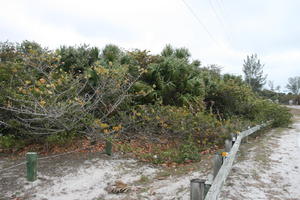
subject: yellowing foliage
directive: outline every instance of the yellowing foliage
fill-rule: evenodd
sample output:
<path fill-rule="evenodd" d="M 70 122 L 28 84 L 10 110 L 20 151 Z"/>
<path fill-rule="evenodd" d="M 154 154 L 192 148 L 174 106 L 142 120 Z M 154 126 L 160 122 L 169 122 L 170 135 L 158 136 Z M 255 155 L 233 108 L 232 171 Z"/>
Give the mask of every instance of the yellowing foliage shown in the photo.
<path fill-rule="evenodd" d="M 101 122 L 101 120 L 97 119 L 95 121 L 94 119 L 94 124 L 103 129 L 105 129 L 109 127 L 110 126 L 106 123 Z"/>
<path fill-rule="evenodd" d="M 25 83 L 26 85 L 31 84 L 31 81 L 30 80 L 26 80 Z"/>
<path fill-rule="evenodd" d="M 41 84 L 45 84 L 46 82 L 47 81 L 43 78 L 39 79 L 39 81 Z"/>
<path fill-rule="evenodd" d="M 120 131 L 122 128 L 122 126 L 120 125 L 116 126 L 114 126 L 113 129 L 115 131 Z"/>
<path fill-rule="evenodd" d="M 39 103 L 42 107 L 45 106 L 46 102 L 47 101 L 41 100 Z"/>
<path fill-rule="evenodd" d="M 41 90 L 39 88 L 35 87 L 34 90 L 35 92 L 40 93 L 41 93 Z"/>
<path fill-rule="evenodd" d="M 108 69 L 105 69 L 105 68 L 101 66 L 96 66 L 98 67 L 94 67 L 94 71 L 95 70 L 97 74 L 107 74 L 108 73 Z"/>
<path fill-rule="evenodd" d="M 103 131 L 106 135 L 107 133 L 108 135 L 109 131 L 108 129 L 104 129 Z"/>

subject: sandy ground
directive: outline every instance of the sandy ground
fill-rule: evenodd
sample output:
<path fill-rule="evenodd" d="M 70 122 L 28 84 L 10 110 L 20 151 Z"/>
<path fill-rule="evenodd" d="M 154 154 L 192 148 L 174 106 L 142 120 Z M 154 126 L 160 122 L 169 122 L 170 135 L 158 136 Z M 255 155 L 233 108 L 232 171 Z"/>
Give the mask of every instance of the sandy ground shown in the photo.
<path fill-rule="evenodd" d="M 38 166 L 38 180 L 32 183 L 25 180 L 25 165 L 0 173 L 0 200 L 15 199 L 20 198 L 20 200 L 78 200 L 117 200 L 122 199 L 126 200 L 141 199 L 159 200 L 163 199 L 167 200 L 184 199 L 189 199 L 189 190 L 190 180 L 194 178 L 205 178 L 211 169 L 209 159 L 204 159 L 200 162 L 189 166 L 185 166 L 174 168 L 169 168 L 154 166 L 136 161 L 132 159 L 125 159 L 116 155 L 111 157 L 101 154 L 82 154 L 68 155 L 48 160 L 40 160 Z M 111 194 L 106 189 L 109 185 L 113 185 L 116 181 L 120 181 L 125 184 L 130 188 L 129 192 L 121 194 Z M 10 161 L 12 160 L 0 160 L 0 170 L 15 163 L 19 163 L 23 160 Z"/>
<path fill-rule="evenodd" d="M 288 128 L 280 128 L 271 130 L 265 135 L 252 140 L 250 139 L 248 144 L 242 144 L 240 151 L 239 156 L 227 180 L 220 199 L 229 200 L 238 200 L 243 199 L 248 200 L 300 200 L 300 110 L 294 110 L 294 123 Z M 292 109 L 300 109 L 300 106 L 293 106 Z"/>
<path fill-rule="evenodd" d="M 189 200 L 189 181 L 194 178 L 206 178 L 211 171 L 211 157 L 203 157 L 202 161 L 189 166 L 184 166 L 173 168 L 165 168 L 142 163 L 132 159 L 126 159 L 117 155 L 111 157 L 98 153 L 77 153 L 40 161 L 38 165 L 38 180 L 32 183 L 25 180 L 25 166 L 21 165 L 13 169 L 0 173 L 0 200 L 72 200 L 133 200 L 137 199 L 162 200 Z M 236 162 L 223 189 L 220 199 L 227 200 L 254 199 L 252 200 L 266 199 L 275 200 L 279 199 L 300 200 L 300 122 L 300 109 L 295 114 L 295 121 L 291 127 L 272 130 L 263 135 L 256 135 L 247 143 L 242 145 Z M 111 194 L 105 189 L 116 182 L 120 181 L 130 188 L 130 192 L 119 194 Z M 19 163 L 25 160 L 11 160 L 0 158 L 0 170 L 9 166 Z M 300 108 L 295 106 L 294 110 Z"/>

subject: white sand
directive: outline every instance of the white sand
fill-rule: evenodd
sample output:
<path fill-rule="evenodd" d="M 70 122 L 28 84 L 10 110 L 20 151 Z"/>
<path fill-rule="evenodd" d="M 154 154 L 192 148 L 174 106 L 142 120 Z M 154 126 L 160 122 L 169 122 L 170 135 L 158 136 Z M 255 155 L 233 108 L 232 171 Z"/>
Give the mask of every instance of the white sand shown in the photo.
<path fill-rule="evenodd" d="M 274 130 L 269 133 L 270 137 L 266 142 L 263 147 L 255 146 L 249 150 L 249 152 L 245 160 L 239 161 L 235 164 L 233 170 L 230 175 L 225 186 L 220 199 L 229 200 L 249 199 L 258 200 L 269 200 L 299 200 L 300 198 L 300 118 L 297 118 L 295 123 L 293 125 L 293 129 L 285 129 L 281 131 Z M 264 151 L 266 150 L 272 153 L 270 155 L 267 159 L 267 163 L 260 159 L 256 151 Z"/>

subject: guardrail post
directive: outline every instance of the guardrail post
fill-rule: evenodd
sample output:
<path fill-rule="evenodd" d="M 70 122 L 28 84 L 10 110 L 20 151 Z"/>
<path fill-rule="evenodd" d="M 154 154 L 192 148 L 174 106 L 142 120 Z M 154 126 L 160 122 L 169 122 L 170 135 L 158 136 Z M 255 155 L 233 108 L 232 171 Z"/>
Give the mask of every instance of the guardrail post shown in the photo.
<path fill-rule="evenodd" d="M 32 182 L 36 180 L 37 178 L 37 153 L 35 152 L 28 152 L 26 155 L 26 160 L 27 160 L 26 164 L 27 168 L 27 181 L 31 181 Z"/>
<path fill-rule="evenodd" d="M 223 160 L 222 156 L 218 153 L 216 154 L 215 155 L 213 159 L 213 178 L 215 178 L 218 173 L 220 168 L 221 168 L 223 161 Z"/>
<path fill-rule="evenodd" d="M 223 186 L 232 168 L 235 159 L 243 138 L 244 137 L 248 136 L 260 129 L 260 126 L 257 126 L 250 129 L 243 131 L 237 135 L 235 142 L 230 151 L 229 155 L 228 152 L 222 152 L 222 154 L 216 154 L 213 159 L 213 175 L 214 179 L 212 182 L 214 183 L 210 186 L 209 190 L 205 196 L 205 200 L 214 200 L 218 199 L 218 195 L 219 196 Z M 227 146 L 227 144 L 224 145 Z"/>
<path fill-rule="evenodd" d="M 190 183 L 190 200 L 204 200 L 205 196 L 205 180 L 203 179 L 192 179 Z"/>
<path fill-rule="evenodd" d="M 235 134 L 231 133 L 232 142 L 232 146 L 233 146 L 237 138 L 237 134 Z"/>
<path fill-rule="evenodd" d="M 232 148 L 232 142 L 227 139 L 225 141 L 225 152 L 230 152 L 231 148 Z"/>
<path fill-rule="evenodd" d="M 243 137 L 243 141 L 244 143 L 248 143 L 248 136 L 250 134 L 247 134 L 247 135 L 244 139 Z M 257 131 L 258 130 L 259 130 L 259 128 L 257 129 L 258 128 L 254 127 L 254 131 L 252 133 Z M 252 127 L 248 126 L 248 130 Z"/>
<path fill-rule="evenodd" d="M 249 143 L 248 138 L 248 137 L 247 135 L 244 139 L 244 143 Z"/>
<path fill-rule="evenodd" d="M 205 183 L 204 188 L 204 197 L 205 197 L 209 190 L 212 184 L 213 180 L 213 176 L 211 173 L 208 177 L 208 179 Z"/>

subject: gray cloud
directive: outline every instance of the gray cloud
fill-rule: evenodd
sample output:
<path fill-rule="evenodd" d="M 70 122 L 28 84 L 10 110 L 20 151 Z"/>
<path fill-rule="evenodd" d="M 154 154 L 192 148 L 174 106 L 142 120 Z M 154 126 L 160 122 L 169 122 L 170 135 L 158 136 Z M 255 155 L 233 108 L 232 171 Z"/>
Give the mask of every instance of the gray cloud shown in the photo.
<path fill-rule="evenodd" d="M 186 0 L 197 14 L 199 18 L 209 31 L 211 35 L 217 42 L 216 44 L 180 0 L 154 0 L 150 1 L 130 0 L 125 1 L 117 0 L 106 1 L 102 0 L 88 0 L 84 1 L 70 0 L 30 0 L 28 1 L 7 1 L 0 6 L 0 40 L 21 41 L 27 39 L 37 41 L 43 45 L 55 48 L 62 44 L 71 45 L 85 43 L 102 47 L 108 43 L 114 43 L 125 48 L 135 48 L 148 49 L 157 54 L 165 44 L 169 43 L 179 47 L 183 46 L 189 48 L 194 58 L 202 60 L 204 64 L 211 64 L 215 63 L 223 67 L 223 71 L 238 74 L 242 73 L 243 60 L 248 54 L 257 53 L 262 62 L 266 64 L 265 71 L 270 79 L 276 83 L 285 86 L 288 77 L 299 75 L 298 65 L 300 64 L 300 29 L 298 25 L 300 1 L 296 0 L 258 0 L 244 1 L 222 0 L 211 0 L 214 10 L 211 7 L 209 1 Z M 216 13 L 222 21 L 216 18 Z"/>

